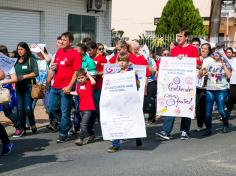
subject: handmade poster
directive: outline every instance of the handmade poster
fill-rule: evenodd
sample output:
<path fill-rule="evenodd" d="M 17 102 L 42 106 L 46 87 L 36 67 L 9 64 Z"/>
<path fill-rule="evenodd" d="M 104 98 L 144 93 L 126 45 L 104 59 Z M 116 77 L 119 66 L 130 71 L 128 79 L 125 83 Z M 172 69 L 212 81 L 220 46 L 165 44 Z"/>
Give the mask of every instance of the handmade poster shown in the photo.
<path fill-rule="evenodd" d="M 103 84 L 100 102 L 100 118 L 102 130 L 103 140 L 123 139 L 134 138 L 146 137 L 146 132 L 143 112 L 142 108 L 138 94 L 136 83 L 135 72 L 133 71 L 126 71 L 128 72 L 121 73 L 109 74 L 105 74 L 103 80 Z"/>
<path fill-rule="evenodd" d="M 210 55 L 213 57 L 218 57 L 225 62 L 225 63 L 227 67 L 227 68 L 232 69 L 232 67 L 229 62 L 229 60 L 225 53 L 223 48 L 220 48 L 222 49 L 217 50 Z"/>
<path fill-rule="evenodd" d="M 5 73 L 9 73 L 9 72 L 15 64 L 17 60 L 16 58 L 11 58 L 1 53 L 0 54 L 0 69 L 4 71 Z"/>
<path fill-rule="evenodd" d="M 157 112 L 159 115 L 166 116 L 183 117 L 187 117 L 193 119 L 195 115 L 195 106 L 196 84 L 196 79 L 197 75 L 196 70 L 196 58 L 187 58 L 185 57 L 181 59 L 170 57 L 162 57 L 159 70 L 158 79 L 157 103 Z"/>
<path fill-rule="evenodd" d="M 134 72 L 135 70 L 138 76 L 138 78 L 140 82 L 140 87 L 138 91 L 140 98 L 141 101 L 140 102 L 143 107 L 144 93 L 145 88 L 146 74 L 146 66 L 138 65 L 132 65 Z M 104 75 L 109 74 L 119 73 L 120 72 L 120 68 L 118 64 L 105 64 L 104 67 Z"/>

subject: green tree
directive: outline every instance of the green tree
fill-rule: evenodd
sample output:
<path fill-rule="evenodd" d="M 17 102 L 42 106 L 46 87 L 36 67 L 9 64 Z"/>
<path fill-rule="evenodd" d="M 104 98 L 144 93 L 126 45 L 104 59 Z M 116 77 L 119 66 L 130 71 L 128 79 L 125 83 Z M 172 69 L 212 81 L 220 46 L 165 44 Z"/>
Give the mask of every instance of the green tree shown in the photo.
<path fill-rule="evenodd" d="M 157 25 L 156 30 L 156 34 L 175 34 L 178 32 L 179 28 L 184 27 L 189 30 L 189 32 L 193 35 L 205 35 L 207 34 L 207 30 L 205 28 L 203 24 L 203 20 L 200 15 L 199 10 L 195 8 L 195 7 L 192 0 L 168 0 L 167 4 L 166 5 L 163 10 L 160 20 Z"/>

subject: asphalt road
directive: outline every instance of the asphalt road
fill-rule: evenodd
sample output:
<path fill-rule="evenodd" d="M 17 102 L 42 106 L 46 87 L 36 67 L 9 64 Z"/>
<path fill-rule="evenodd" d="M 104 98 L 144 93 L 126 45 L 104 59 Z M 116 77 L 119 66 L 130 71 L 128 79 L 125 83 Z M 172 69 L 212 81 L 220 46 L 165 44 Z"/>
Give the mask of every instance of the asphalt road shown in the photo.
<path fill-rule="evenodd" d="M 56 141 L 58 134 L 49 132 L 48 129 L 43 128 L 39 130 L 38 134 L 34 135 L 29 134 L 19 139 L 11 138 L 14 144 L 13 152 L 8 156 L 0 157 L 0 176 L 8 175 L 17 176 L 147 176 L 201 176 L 205 175 L 214 176 L 236 176 L 236 119 L 230 120 L 231 125 L 230 132 L 226 134 L 221 134 L 221 121 L 214 119 L 214 132 L 212 136 L 208 137 L 202 137 L 202 132 L 191 132 L 191 138 L 183 141 L 179 139 L 179 126 L 180 120 L 178 119 L 175 124 L 173 139 L 169 141 L 161 141 L 154 133 L 160 130 L 161 122 L 147 127 L 148 137 L 144 139 L 144 148 L 141 150 L 136 148 L 134 139 L 122 142 L 122 147 L 119 152 L 111 154 L 107 153 L 106 149 L 112 144 L 108 141 L 102 141 L 98 136 L 98 140 L 94 143 L 82 146 L 76 146 L 72 140 L 62 144 L 57 144 Z M 192 124 L 192 129 L 197 128 L 195 119 Z"/>

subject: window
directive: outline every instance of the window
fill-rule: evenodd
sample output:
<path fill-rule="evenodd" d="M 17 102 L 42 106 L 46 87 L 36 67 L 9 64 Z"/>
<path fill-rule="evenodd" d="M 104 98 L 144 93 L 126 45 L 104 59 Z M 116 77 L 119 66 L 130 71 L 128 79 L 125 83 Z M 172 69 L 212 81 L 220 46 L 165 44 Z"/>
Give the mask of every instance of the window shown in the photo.
<path fill-rule="evenodd" d="M 82 39 L 86 37 L 90 37 L 92 40 L 96 41 L 96 18 L 93 16 L 79 15 L 69 14 L 68 19 L 68 31 L 72 32 L 74 35 L 74 44 L 80 43 Z"/>

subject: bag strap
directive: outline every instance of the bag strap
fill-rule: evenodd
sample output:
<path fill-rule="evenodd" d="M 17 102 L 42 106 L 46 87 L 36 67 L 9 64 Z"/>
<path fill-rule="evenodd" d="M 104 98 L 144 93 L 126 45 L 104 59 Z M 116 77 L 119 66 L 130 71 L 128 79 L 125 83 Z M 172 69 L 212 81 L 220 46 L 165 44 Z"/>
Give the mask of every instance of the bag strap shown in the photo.
<path fill-rule="evenodd" d="M 31 58 L 29 56 L 29 64 L 31 70 L 31 61 L 30 63 Z M 31 79 L 31 83 L 33 87 L 33 79 Z"/>

